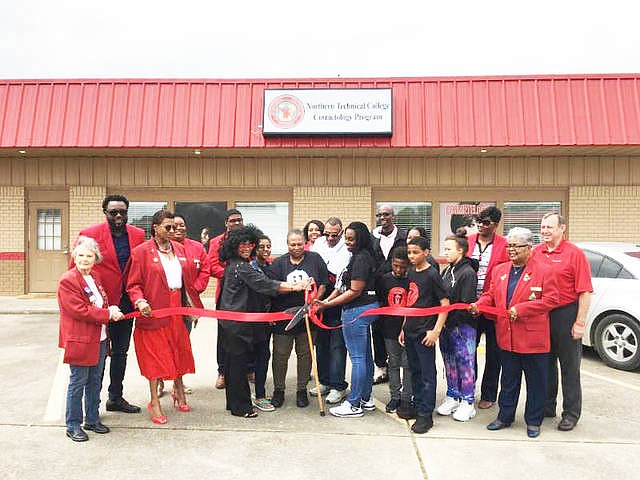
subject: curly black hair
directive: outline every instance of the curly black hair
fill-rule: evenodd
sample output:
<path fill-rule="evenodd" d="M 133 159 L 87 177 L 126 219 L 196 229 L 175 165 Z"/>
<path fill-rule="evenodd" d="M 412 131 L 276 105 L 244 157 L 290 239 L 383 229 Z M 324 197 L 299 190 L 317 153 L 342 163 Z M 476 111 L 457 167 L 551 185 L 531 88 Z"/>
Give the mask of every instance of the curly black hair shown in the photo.
<path fill-rule="evenodd" d="M 109 195 L 104 198 L 102 203 L 102 207 L 103 211 L 106 211 L 109 202 L 114 201 L 120 202 L 124 202 L 126 205 L 128 210 L 129 205 L 129 201 L 128 200 L 125 196 L 121 195 L 113 194 L 115 195 Z"/>
<path fill-rule="evenodd" d="M 255 244 L 251 255 L 255 256 L 256 249 L 255 246 L 257 246 L 261 237 L 263 237 L 263 232 L 252 224 L 249 224 L 230 231 L 227 237 L 220 246 L 219 253 L 219 258 L 221 262 L 226 262 L 233 258 L 238 257 L 238 248 L 241 243 L 247 242 Z"/>
<path fill-rule="evenodd" d="M 365 223 L 356 221 L 357 222 L 352 222 L 347 226 L 345 230 L 350 229 L 354 231 L 355 235 L 355 243 L 354 254 L 361 250 L 368 250 L 372 254 L 372 244 L 371 235 L 368 228 Z"/>

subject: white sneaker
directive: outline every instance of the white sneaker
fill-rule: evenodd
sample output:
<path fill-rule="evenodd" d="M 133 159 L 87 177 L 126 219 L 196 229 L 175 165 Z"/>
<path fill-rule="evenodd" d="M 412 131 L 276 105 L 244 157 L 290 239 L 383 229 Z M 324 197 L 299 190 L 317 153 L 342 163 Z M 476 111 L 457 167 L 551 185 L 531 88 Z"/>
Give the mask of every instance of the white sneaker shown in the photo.
<path fill-rule="evenodd" d="M 330 408 L 329 411 L 334 416 L 342 418 L 352 418 L 361 417 L 364 415 L 364 411 L 359 407 L 352 406 L 348 400 L 346 400 L 338 406 Z"/>
<path fill-rule="evenodd" d="M 331 404 L 335 404 L 339 403 L 343 400 L 346 395 L 346 390 L 329 389 L 331 390 L 329 392 L 325 399 L 327 403 Z"/>
<path fill-rule="evenodd" d="M 439 415 L 447 416 L 453 413 L 459 408 L 460 404 L 458 400 L 451 397 L 447 396 L 441 405 L 436 410 Z"/>
<path fill-rule="evenodd" d="M 374 411 L 377 409 L 376 408 L 373 396 L 372 395 L 368 401 L 361 400 L 360 405 L 361 408 L 366 411 Z"/>
<path fill-rule="evenodd" d="M 465 422 L 475 417 L 476 415 L 476 411 L 473 403 L 469 403 L 465 401 L 461 401 L 459 406 L 453 415 L 454 420 Z"/>
<path fill-rule="evenodd" d="M 323 396 L 327 394 L 330 390 L 331 389 L 327 386 L 322 384 L 320 384 L 320 394 Z M 318 388 L 314 386 L 310 389 L 309 390 L 309 394 L 312 396 L 318 396 Z"/>

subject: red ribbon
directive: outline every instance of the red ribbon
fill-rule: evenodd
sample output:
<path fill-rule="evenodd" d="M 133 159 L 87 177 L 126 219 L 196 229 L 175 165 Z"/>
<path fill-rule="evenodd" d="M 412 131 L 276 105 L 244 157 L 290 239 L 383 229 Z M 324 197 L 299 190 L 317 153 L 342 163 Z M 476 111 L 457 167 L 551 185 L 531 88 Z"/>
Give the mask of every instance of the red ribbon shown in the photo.
<path fill-rule="evenodd" d="M 292 319 L 294 315 L 283 312 L 262 313 L 250 312 L 237 312 L 221 310 L 213 310 L 190 307 L 170 307 L 152 310 L 152 317 L 159 318 L 176 315 L 186 315 L 199 317 L 214 318 L 219 320 L 234 321 L 249 323 L 257 323 L 287 321 Z M 428 308 L 397 307 L 386 307 L 374 308 L 363 312 L 361 316 L 379 315 L 413 317 L 436 315 L 443 312 L 449 312 L 455 310 L 467 310 L 470 304 L 456 303 L 446 306 L 440 306 Z M 309 317 L 313 324 L 322 329 L 327 330 L 339 329 L 342 325 L 333 327 L 325 325 L 322 320 L 322 313 L 317 315 L 317 304 L 310 303 L 309 312 Z M 510 312 L 501 308 L 479 305 L 477 308 L 480 313 L 503 317 L 508 317 Z M 125 319 L 138 318 L 142 316 L 141 312 L 137 311 L 125 315 Z M 305 294 L 305 304 L 307 300 L 315 298 L 313 293 Z"/>
<path fill-rule="evenodd" d="M 219 320 L 226 320 L 253 323 L 287 321 L 292 319 L 294 315 L 283 312 L 264 313 L 248 312 L 239 312 L 220 310 L 212 310 L 189 307 L 171 307 L 167 308 L 157 309 L 152 311 L 152 317 L 159 318 L 176 315 L 186 315 L 200 317 L 215 318 Z M 125 319 L 137 318 L 142 316 L 141 312 L 137 311 L 125 315 Z"/>

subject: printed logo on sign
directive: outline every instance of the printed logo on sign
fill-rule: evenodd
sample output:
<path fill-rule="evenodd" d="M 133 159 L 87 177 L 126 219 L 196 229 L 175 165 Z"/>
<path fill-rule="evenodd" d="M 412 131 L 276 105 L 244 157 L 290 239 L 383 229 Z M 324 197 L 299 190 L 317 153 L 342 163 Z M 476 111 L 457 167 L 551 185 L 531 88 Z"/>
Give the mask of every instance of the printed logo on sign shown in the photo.
<path fill-rule="evenodd" d="M 298 124 L 302 119 L 304 115 L 304 107 L 301 101 L 293 95 L 281 95 L 272 100 L 269 107 L 269 115 L 272 122 L 277 126 L 281 128 L 291 128 Z"/>

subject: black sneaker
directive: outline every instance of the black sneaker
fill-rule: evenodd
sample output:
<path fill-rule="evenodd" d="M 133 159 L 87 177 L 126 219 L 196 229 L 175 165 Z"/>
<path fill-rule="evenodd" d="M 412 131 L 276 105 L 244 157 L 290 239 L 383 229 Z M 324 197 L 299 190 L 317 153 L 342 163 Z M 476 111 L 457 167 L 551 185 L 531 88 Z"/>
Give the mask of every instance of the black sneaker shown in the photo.
<path fill-rule="evenodd" d="M 296 403 L 297 407 L 301 408 L 305 408 L 309 405 L 309 401 L 306 390 L 299 390 L 301 391 L 297 391 L 296 398 Z"/>
<path fill-rule="evenodd" d="M 397 409 L 397 413 L 398 417 L 403 419 L 408 420 L 416 418 L 416 410 L 415 405 L 413 401 L 408 402 L 406 401 L 401 401 L 401 402 Z"/>
<path fill-rule="evenodd" d="M 68 428 L 65 435 L 75 442 L 83 442 L 88 440 L 89 438 L 85 431 L 79 426 L 73 428 Z"/>
<path fill-rule="evenodd" d="M 83 429 L 87 430 L 92 431 L 99 434 L 105 434 L 110 432 L 110 429 L 106 426 L 100 422 L 99 422 L 95 424 L 85 424 Z"/>
<path fill-rule="evenodd" d="M 139 413 L 141 410 L 139 406 L 132 405 L 128 403 L 124 398 L 118 401 L 114 401 L 108 400 L 106 404 L 106 411 L 118 411 L 126 413 Z"/>
<path fill-rule="evenodd" d="M 279 408 L 283 405 L 284 401 L 284 390 L 274 390 L 271 400 L 271 403 L 274 407 Z"/>
<path fill-rule="evenodd" d="M 388 413 L 395 413 L 397 410 L 400 403 L 399 400 L 395 399 L 391 399 L 387 404 L 384 410 Z"/>
<path fill-rule="evenodd" d="M 433 420 L 431 416 L 426 417 L 422 416 L 417 416 L 417 419 L 411 427 L 412 431 L 417 434 L 423 434 L 428 432 L 432 428 L 433 424 Z"/>

